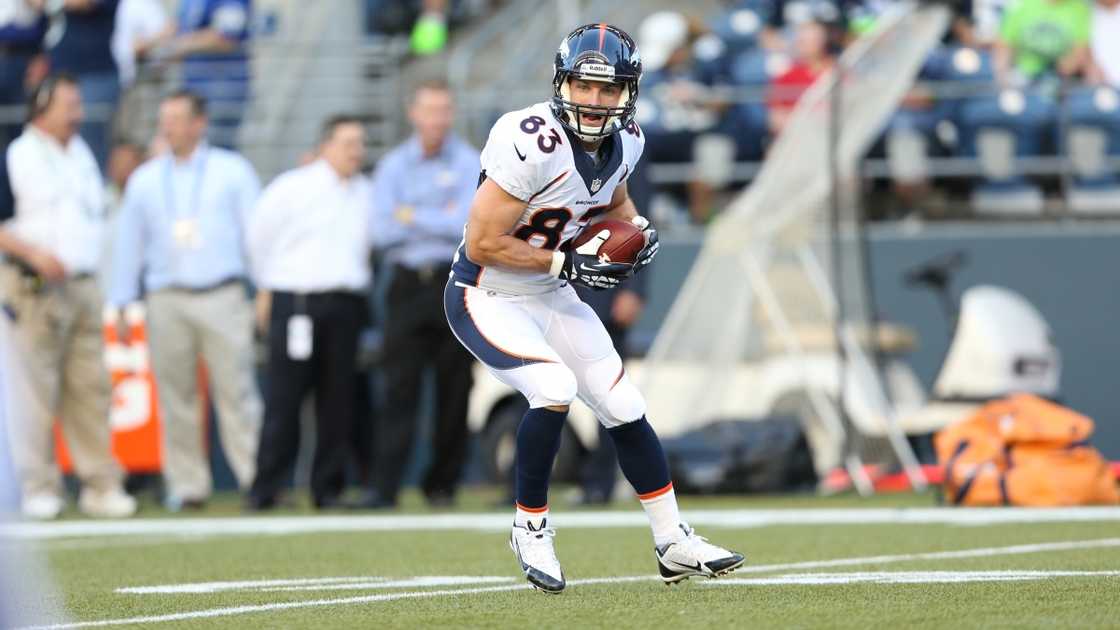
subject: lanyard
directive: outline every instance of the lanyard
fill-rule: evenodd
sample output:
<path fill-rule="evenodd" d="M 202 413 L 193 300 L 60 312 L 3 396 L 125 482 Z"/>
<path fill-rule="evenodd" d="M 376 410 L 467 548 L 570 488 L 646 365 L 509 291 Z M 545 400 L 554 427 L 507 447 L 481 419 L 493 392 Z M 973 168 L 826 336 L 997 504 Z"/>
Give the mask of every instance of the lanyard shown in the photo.
<path fill-rule="evenodd" d="M 201 152 L 196 162 L 190 201 L 187 216 L 191 218 L 198 217 L 199 211 L 202 185 L 208 154 L 205 148 L 200 146 L 196 151 Z M 164 174 L 164 189 L 165 201 L 168 210 L 176 221 L 181 217 L 174 188 L 174 175 L 173 171 L 175 160 L 174 156 L 170 155 L 165 163 Z"/>

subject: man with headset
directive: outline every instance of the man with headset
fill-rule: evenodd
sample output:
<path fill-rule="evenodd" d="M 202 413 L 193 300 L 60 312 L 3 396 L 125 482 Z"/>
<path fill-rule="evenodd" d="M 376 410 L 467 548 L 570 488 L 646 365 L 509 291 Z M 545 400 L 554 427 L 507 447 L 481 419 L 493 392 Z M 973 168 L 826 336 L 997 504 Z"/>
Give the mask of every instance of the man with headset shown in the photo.
<path fill-rule="evenodd" d="M 101 323 L 102 297 L 95 278 L 101 252 L 104 217 L 103 182 L 92 152 L 77 132 L 84 116 L 78 84 L 69 74 L 48 77 L 31 95 L 29 122 L 20 136 L 7 149 L 7 166 L 16 207 L 14 217 L 0 226 L 0 251 L 6 258 L 0 269 L 0 296 L 11 339 L 13 395 L 20 397 L 22 417 L 13 418 L 11 433 L 14 461 L 21 485 L 23 515 L 33 519 L 57 518 L 64 506 L 60 475 L 52 460 L 52 424 L 58 416 L 82 487 L 78 505 L 88 516 L 125 517 L 134 514 L 137 503 L 122 490 L 122 471 L 111 454 L 109 418 L 110 393 L 108 375 L 102 362 L 103 346 Z"/>

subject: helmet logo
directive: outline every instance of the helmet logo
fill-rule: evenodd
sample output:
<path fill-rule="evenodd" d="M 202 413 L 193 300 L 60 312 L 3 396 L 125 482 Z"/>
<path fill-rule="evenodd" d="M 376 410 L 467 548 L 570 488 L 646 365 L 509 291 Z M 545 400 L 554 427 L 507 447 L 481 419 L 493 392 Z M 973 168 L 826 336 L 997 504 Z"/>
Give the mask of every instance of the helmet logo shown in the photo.
<path fill-rule="evenodd" d="M 613 81 L 615 77 L 615 69 L 612 65 L 592 62 L 585 62 L 580 65 L 578 69 L 580 74 L 589 78 L 601 78 L 606 80 Z"/>

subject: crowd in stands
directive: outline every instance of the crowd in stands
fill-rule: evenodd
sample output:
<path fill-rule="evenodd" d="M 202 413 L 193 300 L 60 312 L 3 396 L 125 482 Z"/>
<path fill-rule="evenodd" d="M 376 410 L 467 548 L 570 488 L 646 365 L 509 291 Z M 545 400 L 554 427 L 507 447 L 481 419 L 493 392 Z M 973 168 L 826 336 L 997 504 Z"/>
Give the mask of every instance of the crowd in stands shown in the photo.
<path fill-rule="evenodd" d="M 112 147 L 118 144 L 146 144 L 151 137 L 137 137 L 137 72 L 160 73 L 170 66 L 178 66 L 183 83 L 209 100 L 214 110 L 214 143 L 232 147 L 248 95 L 249 73 L 245 47 L 250 25 L 249 0 L 179 0 L 174 15 L 169 15 L 163 0 L 6 0 L 0 5 L 0 44 L 3 48 L 4 81 L 0 89 L 0 105 L 14 106 L 6 110 L 3 143 L 9 142 L 20 129 L 19 107 L 25 104 L 29 92 L 49 74 L 66 73 L 76 78 L 86 110 L 86 122 L 81 130 L 102 169 L 107 166 Z"/>
<path fill-rule="evenodd" d="M 908 93 L 871 153 L 888 164 L 895 202 L 887 217 L 918 211 L 936 217 L 945 210 L 937 201 L 948 190 L 960 189 L 944 182 L 963 173 L 939 171 L 931 158 L 964 158 L 976 161 L 964 174 L 981 174 L 964 182 L 978 213 L 984 209 L 1035 212 L 1042 206 L 1041 188 L 1066 171 L 1071 177 L 1063 192 L 1071 205 L 1088 211 L 1117 202 L 1118 185 L 1108 161 L 1120 155 L 1120 102 L 1116 90 L 1120 85 L 1120 3 L 1115 0 L 976 0 L 951 3 L 954 13 L 950 29 L 922 66 L 917 85 Z M 639 120 L 650 139 L 647 153 L 652 164 L 695 164 L 686 184 L 664 187 L 675 194 L 694 222 L 706 222 L 715 210 L 713 191 L 745 179 L 720 166 L 731 155 L 740 162 L 758 162 L 783 128 L 800 94 L 832 65 L 848 44 L 871 27 L 895 3 L 875 0 L 735 0 L 705 21 L 685 13 L 659 12 L 644 19 L 637 36 L 646 66 Z M 1070 166 L 1063 161 L 1037 162 L 1037 169 L 1021 168 L 1021 158 L 1068 155 Z"/>

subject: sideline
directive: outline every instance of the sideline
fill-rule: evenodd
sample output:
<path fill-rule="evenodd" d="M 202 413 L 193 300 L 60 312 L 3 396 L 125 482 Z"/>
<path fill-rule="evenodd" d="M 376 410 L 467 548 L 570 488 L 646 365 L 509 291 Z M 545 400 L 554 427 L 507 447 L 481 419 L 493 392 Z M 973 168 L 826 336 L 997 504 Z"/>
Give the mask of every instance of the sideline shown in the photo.
<path fill-rule="evenodd" d="M 291 535 L 329 532 L 418 531 L 470 530 L 479 531 L 506 531 L 510 526 L 512 512 L 422 515 L 393 515 L 178 518 L 120 520 L 112 521 L 70 521 L 43 523 L 7 523 L 0 526 L 0 539 L 41 540 L 80 537 L 155 536 L 209 537 L 243 535 Z M 1120 507 L 1073 507 L 1069 508 L 903 508 L 715 510 L 685 510 L 686 521 L 696 527 L 748 528 L 797 525 L 938 524 L 980 526 L 1016 523 L 1087 522 L 1120 522 Z M 557 512 L 550 515 L 550 522 L 560 529 L 648 527 L 645 513 L 636 509 L 631 511 Z"/>

